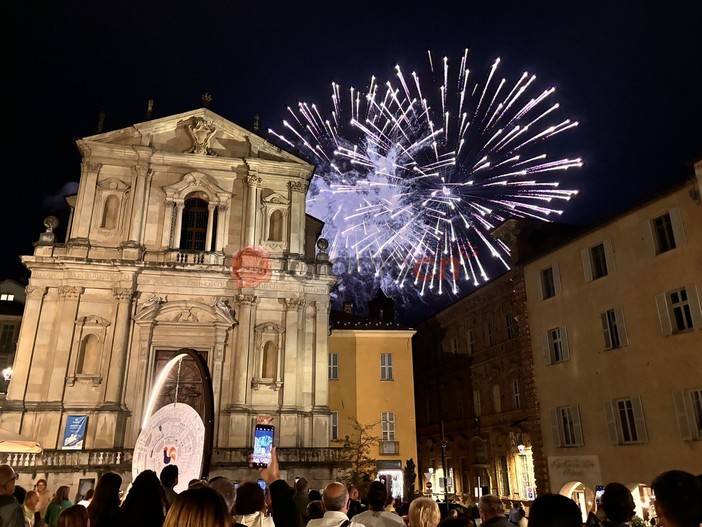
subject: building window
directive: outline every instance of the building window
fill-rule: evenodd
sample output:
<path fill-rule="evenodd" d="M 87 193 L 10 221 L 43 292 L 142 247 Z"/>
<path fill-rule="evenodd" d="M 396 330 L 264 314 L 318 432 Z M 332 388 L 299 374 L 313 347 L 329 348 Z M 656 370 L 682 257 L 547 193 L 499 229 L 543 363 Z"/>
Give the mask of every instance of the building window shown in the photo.
<path fill-rule="evenodd" d="M 617 348 L 627 344 L 627 337 L 621 308 L 614 308 L 600 314 L 602 330 L 603 332 L 605 348 L 606 350 Z"/>
<path fill-rule="evenodd" d="M 542 298 L 544 300 L 555 296 L 556 293 L 554 277 L 554 271 L 552 266 L 550 266 L 541 270 L 541 276 Z"/>
<path fill-rule="evenodd" d="M 512 384 L 513 388 L 513 395 L 514 405 L 515 409 L 520 409 L 521 407 L 521 396 L 520 391 L 519 380 L 514 379 Z"/>
<path fill-rule="evenodd" d="M 338 411 L 332 411 L 330 417 L 330 440 L 338 440 L 339 436 L 338 433 Z"/>
<path fill-rule="evenodd" d="M 14 299 L 14 294 L 1 294 L 0 296 L 0 300 L 3 301 L 13 301 Z"/>
<path fill-rule="evenodd" d="M 328 380 L 338 380 L 338 353 L 329 353 L 328 360 Z"/>
<path fill-rule="evenodd" d="M 497 413 L 501 412 L 501 400 L 500 387 L 498 384 L 494 384 L 496 385 L 493 385 L 493 407 L 495 412 Z"/>
<path fill-rule="evenodd" d="M 494 338 L 494 330 L 492 321 L 488 321 L 486 324 L 486 330 L 488 345 L 492 347 L 495 343 Z"/>
<path fill-rule="evenodd" d="M 509 477 L 507 462 L 506 456 L 499 456 L 497 465 L 498 481 L 499 486 L 498 491 L 500 496 L 510 496 Z"/>
<path fill-rule="evenodd" d="M 457 354 L 458 352 L 457 337 L 456 339 L 455 337 L 451 339 L 451 351 L 453 354 Z"/>
<path fill-rule="evenodd" d="M 565 362 L 569 360 L 569 352 L 567 338 L 566 328 L 563 326 L 549 329 L 544 335 L 544 341 L 543 343 L 545 359 L 547 364 L 551 364 Z"/>
<path fill-rule="evenodd" d="M 0 351 L 7 353 L 11 353 L 14 351 L 15 337 L 14 339 L 17 326 L 16 324 L 4 324 L 2 327 L 2 331 L 0 334 Z"/>
<path fill-rule="evenodd" d="M 179 247 L 183 250 L 200 251 L 205 251 L 208 218 L 209 214 L 208 209 L 208 204 L 205 200 L 198 198 L 190 198 L 185 201 L 182 217 L 181 238 Z"/>
<path fill-rule="evenodd" d="M 668 335 L 675 334 L 691 330 L 697 327 L 702 327 L 702 313 L 700 309 L 699 299 L 696 288 L 694 284 L 688 284 L 685 287 L 657 295 L 656 300 L 659 314 L 659 318 L 664 335 Z"/>
<path fill-rule="evenodd" d="M 676 246 L 674 233 L 670 215 L 668 212 L 652 220 L 652 224 L 654 235 L 656 254 L 660 254 L 675 248 Z"/>
<path fill-rule="evenodd" d="M 382 438 L 383 441 L 395 441 L 395 416 L 394 412 L 381 412 Z"/>
<path fill-rule="evenodd" d="M 458 417 L 464 417 L 464 399 L 463 392 L 460 386 L 457 386 L 455 390 L 456 396 L 456 408 Z"/>
<path fill-rule="evenodd" d="M 582 249 L 582 257 L 583 269 L 586 281 L 591 281 L 606 276 L 611 273 L 614 268 L 614 263 L 613 252 L 611 242 L 607 240 L 588 249 Z"/>
<path fill-rule="evenodd" d="M 514 318 L 513 318 L 511 313 L 509 313 L 505 315 L 505 320 L 507 332 L 507 339 L 511 340 L 515 337 Z"/>
<path fill-rule="evenodd" d="M 474 390 L 473 393 L 473 397 L 474 413 L 476 417 L 480 417 L 482 413 L 481 409 L 481 405 L 480 394 L 479 390 Z"/>
<path fill-rule="evenodd" d="M 674 392 L 673 397 L 680 434 L 684 440 L 702 440 L 702 389 L 693 389 L 691 390 Z"/>
<path fill-rule="evenodd" d="M 381 380 L 389 381 L 393 379 L 392 353 L 381 353 Z"/>
<path fill-rule="evenodd" d="M 467 337 L 469 354 L 473 354 L 475 350 L 475 332 L 473 329 L 469 329 Z"/>
<path fill-rule="evenodd" d="M 633 397 L 629 398 L 621 399 L 606 402 L 605 407 L 605 413 L 607 422 L 609 438 L 612 444 L 630 444 L 643 443 L 647 442 L 647 435 L 642 405 L 639 397 Z"/>
<path fill-rule="evenodd" d="M 566 406 L 553 409 L 551 414 L 552 420 L 552 429 L 554 442 L 557 447 L 575 447 L 584 445 L 579 409 L 577 405 L 575 406 Z"/>

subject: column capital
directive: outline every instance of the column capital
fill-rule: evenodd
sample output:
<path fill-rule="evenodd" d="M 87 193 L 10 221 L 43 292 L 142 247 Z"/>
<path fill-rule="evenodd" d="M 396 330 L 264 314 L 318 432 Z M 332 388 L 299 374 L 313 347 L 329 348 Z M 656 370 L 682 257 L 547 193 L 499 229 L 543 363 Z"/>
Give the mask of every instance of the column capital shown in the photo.
<path fill-rule="evenodd" d="M 295 311 L 299 309 L 305 305 L 305 300 L 297 298 L 285 298 L 280 300 L 285 306 L 287 310 L 291 311 Z"/>
<path fill-rule="evenodd" d="M 258 176 L 254 175 L 250 175 L 245 177 L 245 182 L 251 187 L 257 187 L 261 185 L 262 184 L 262 180 L 263 179 Z"/>
<path fill-rule="evenodd" d="M 303 193 L 307 191 L 308 187 L 308 183 L 307 183 L 303 181 L 291 181 L 287 184 L 292 192 L 296 192 Z"/>
<path fill-rule="evenodd" d="M 58 288 L 58 293 L 61 300 L 77 300 L 84 291 L 84 288 L 79 286 L 63 286 Z"/>
<path fill-rule="evenodd" d="M 133 293 L 132 289 L 126 288 L 115 288 L 111 291 L 113 291 L 113 297 L 119 302 L 127 302 L 131 300 Z"/>
<path fill-rule="evenodd" d="M 253 295 L 239 294 L 237 295 L 236 296 L 236 301 L 241 305 L 253 305 L 257 303 L 258 301 L 257 297 Z"/>
<path fill-rule="evenodd" d="M 42 286 L 30 286 L 25 287 L 25 292 L 28 299 L 39 299 L 43 297 L 47 292 L 47 288 Z"/>

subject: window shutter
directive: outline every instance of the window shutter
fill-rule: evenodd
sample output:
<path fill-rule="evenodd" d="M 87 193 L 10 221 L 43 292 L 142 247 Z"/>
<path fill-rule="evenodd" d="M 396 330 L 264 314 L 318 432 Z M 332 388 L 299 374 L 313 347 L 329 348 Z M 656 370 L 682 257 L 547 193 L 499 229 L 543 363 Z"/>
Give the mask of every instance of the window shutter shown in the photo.
<path fill-rule="evenodd" d="M 702 328 L 702 313 L 700 309 L 700 305 L 699 298 L 695 284 L 686 284 L 685 286 L 693 322 L 693 328 Z"/>
<path fill-rule="evenodd" d="M 625 324 L 622 307 L 617 307 L 614 309 L 616 321 L 620 344 L 622 346 L 628 345 L 628 337 Z"/>
<path fill-rule="evenodd" d="M 561 285 L 560 274 L 558 264 L 554 262 L 552 265 L 552 269 L 555 295 L 556 294 L 557 295 L 561 293 Z"/>
<path fill-rule="evenodd" d="M 677 391 L 673 393 L 674 405 L 679 429 L 681 436 L 684 440 L 692 440 L 692 435 L 691 428 L 686 407 L 685 392 L 681 391 Z"/>
<path fill-rule="evenodd" d="M 573 421 L 573 426 L 575 438 L 575 444 L 579 446 L 583 446 L 584 444 L 582 429 L 579 410 L 579 405 L 574 405 L 576 406 L 571 407 L 572 411 Z"/>
<path fill-rule="evenodd" d="M 590 252 L 589 248 L 581 249 L 581 254 L 585 281 L 588 282 L 592 281 L 592 270 L 591 265 Z"/>
<path fill-rule="evenodd" d="M 562 346 L 563 356 L 563 361 L 570 361 L 570 355 L 569 348 L 567 331 L 566 326 L 561 326 L 560 329 Z"/>
<path fill-rule="evenodd" d="M 559 410 L 556 408 L 551 410 L 551 419 L 553 438 L 555 446 L 559 447 L 562 446 L 561 441 L 560 431 L 559 424 Z"/>
<path fill-rule="evenodd" d="M 604 408 L 609 441 L 612 444 L 619 444 L 617 428 L 617 423 L 615 417 L 612 401 L 605 401 Z"/>
<path fill-rule="evenodd" d="M 548 331 L 543 334 L 542 342 L 545 364 L 548 365 L 552 364 L 552 359 Z"/>
<path fill-rule="evenodd" d="M 656 296 L 656 303 L 658 311 L 659 319 L 662 331 L 664 336 L 668 336 L 672 334 L 672 327 L 668 309 L 667 301 L 665 293 L 661 293 Z"/>
<path fill-rule="evenodd" d="M 635 396 L 631 398 L 634 417 L 638 439 L 638 443 L 645 443 L 648 441 L 646 428 L 643 410 L 641 400 L 639 396 Z"/>
<path fill-rule="evenodd" d="M 675 240 L 675 246 L 679 247 L 684 244 L 685 244 L 686 240 L 681 214 L 679 207 L 675 207 L 669 210 L 669 214 Z"/>
<path fill-rule="evenodd" d="M 605 253 L 606 262 L 607 268 L 607 274 L 612 274 L 615 270 L 615 262 L 613 253 L 613 249 L 611 240 L 606 240 L 603 242 Z"/>
<path fill-rule="evenodd" d="M 606 311 L 600 314 L 601 321 L 601 325 L 604 337 L 605 347 L 608 350 L 612 348 L 612 341 L 609 329 L 608 321 Z"/>
<path fill-rule="evenodd" d="M 653 228 L 653 222 L 649 218 L 644 224 L 642 228 L 643 234 L 643 238 L 647 254 L 651 256 L 656 256 L 656 251 L 655 234 Z"/>

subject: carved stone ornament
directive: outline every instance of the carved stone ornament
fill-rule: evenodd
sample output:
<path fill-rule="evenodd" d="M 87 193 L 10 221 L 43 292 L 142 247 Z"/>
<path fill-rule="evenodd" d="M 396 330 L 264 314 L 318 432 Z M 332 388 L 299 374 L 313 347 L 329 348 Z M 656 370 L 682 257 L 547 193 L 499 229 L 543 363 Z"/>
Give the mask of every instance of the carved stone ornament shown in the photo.
<path fill-rule="evenodd" d="M 166 297 L 163 297 L 153 293 L 149 295 L 139 304 L 140 308 L 144 309 L 145 308 L 150 307 L 156 304 L 162 304 L 167 301 Z"/>
<path fill-rule="evenodd" d="M 260 186 L 262 183 L 262 178 L 259 177 L 254 175 L 250 175 L 245 178 L 246 183 L 250 186 L 254 187 L 255 186 Z"/>
<path fill-rule="evenodd" d="M 289 187 L 291 191 L 296 192 L 301 192 L 303 193 L 307 191 L 308 185 L 306 182 L 300 181 L 290 181 L 289 183 Z"/>
<path fill-rule="evenodd" d="M 61 299 L 66 300 L 74 300 L 78 299 L 80 295 L 84 292 L 84 288 L 77 286 L 64 286 L 59 288 L 58 292 Z"/>
<path fill-rule="evenodd" d="M 190 149 L 186 150 L 186 153 L 193 153 L 199 155 L 206 155 L 217 156 L 218 154 L 210 148 L 210 142 L 217 130 L 213 124 L 201 117 L 196 117 L 193 122 L 186 126 L 187 131 L 193 140 L 193 145 Z"/>
<path fill-rule="evenodd" d="M 239 294 L 236 297 L 237 302 L 241 305 L 252 305 L 256 303 L 257 299 L 257 297 L 253 295 Z"/>

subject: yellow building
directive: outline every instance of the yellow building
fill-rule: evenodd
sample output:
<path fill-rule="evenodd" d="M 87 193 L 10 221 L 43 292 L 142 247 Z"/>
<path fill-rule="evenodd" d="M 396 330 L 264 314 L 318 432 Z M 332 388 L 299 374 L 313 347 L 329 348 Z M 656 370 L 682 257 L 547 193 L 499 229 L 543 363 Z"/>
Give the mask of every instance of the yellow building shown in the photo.
<path fill-rule="evenodd" d="M 534 356 L 534 373 L 542 427 L 547 489 L 571 496 L 579 503 L 584 515 L 594 508 L 596 486 L 615 481 L 627 485 L 634 495 L 638 516 L 648 517 L 651 479 L 668 469 L 681 469 L 697 474 L 702 473 L 702 313 L 699 300 L 702 289 L 702 205 L 700 199 L 702 162 L 696 165 L 696 177 L 527 261 L 523 261 L 527 296 L 528 319 Z"/>
<path fill-rule="evenodd" d="M 329 408 L 331 412 L 331 445 L 337 444 L 341 448 L 358 434 L 353 427 L 355 420 L 361 425 L 374 425 L 371 434 L 381 438 L 379 445 L 373 447 L 370 456 L 378 460 L 379 476 L 385 476 L 389 491 L 396 497 L 403 496 L 403 469 L 409 459 L 417 460 L 413 373 L 412 362 L 412 337 L 416 332 L 392 321 L 392 308 L 385 305 L 385 309 L 374 309 L 372 304 L 368 318 L 352 314 L 350 304 L 345 304 L 343 312 L 331 312 L 330 317 L 330 328 L 328 366 L 329 392 Z M 380 291 L 375 301 L 380 297 L 388 303 Z"/>

